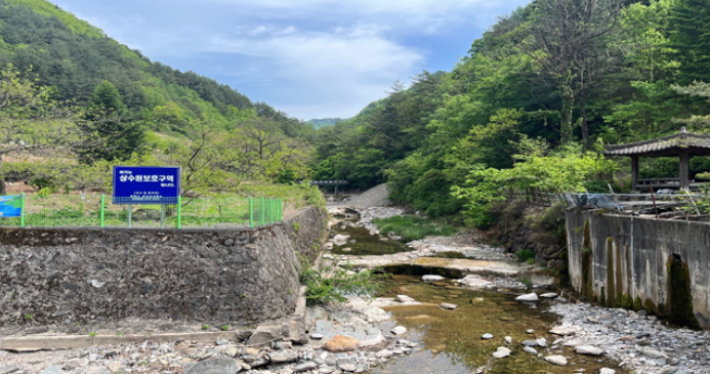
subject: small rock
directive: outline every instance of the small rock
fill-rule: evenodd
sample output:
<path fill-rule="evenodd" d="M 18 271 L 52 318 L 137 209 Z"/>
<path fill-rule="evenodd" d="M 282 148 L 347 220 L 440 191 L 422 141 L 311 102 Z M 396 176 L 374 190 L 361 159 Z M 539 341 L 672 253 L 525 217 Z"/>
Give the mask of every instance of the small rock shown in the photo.
<path fill-rule="evenodd" d="M 392 333 L 396 335 L 401 335 L 406 333 L 407 332 L 407 328 L 403 326 L 397 326 L 391 330 Z"/>
<path fill-rule="evenodd" d="M 508 336 L 506 336 L 505 338 L 504 336 L 504 340 L 506 344 L 512 344 L 513 342 L 513 341 L 512 337 Z"/>
<path fill-rule="evenodd" d="M 323 349 L 334 353 L 350 351 L 354 350 L 359 346 L 360 342 L 358 339 L 346 336 L 340 335 L 335 335 L 333 338 L 326 341 L 322 348 Z"/>
<path fill-rule="evenodd" d="M 534 348 L 529 346 L 525 346 L 524 348 L 523 346 L 523 351 L 524 351 L 531 354 L 536 355 L 538 354 L 537 350 Z"/>
<path fill-rule="evenodd" d="M 318 372 L 321 374 L 330 374 L 337 370 L 336 369 L 336 368 L 328 366 L 324 366 L 320 368 Z"/>
<path fill-rule="evenodd" d="M 546 348 L 547 346 L 547 342 L 545 338 L 538 338 L 540 339 L 536 339 L 535 341 L 539 347 Z"/>
<path fill-rule="evenodd" d="M 395 298 L 396 301 L 404 303 L 409 302 L 417 302 L 413 298 L 406 295 L 397 295 Z"/>
<path fill-rule="evenodd" d="M 601 368 L 599 372 L 599 374 L 615 374 L 616 372 L 615 370 L 608 368 Z"/>
<path fill-rule="evenodd" d="M 299 364 L 294 367 L 293 370 L 294 373 L 301 372 L 303 372 L 315 369 L 319 366 L 315 362 L 311 361 L 308 361 Z"/>
<path fill-rule="evenodd" d="M 219 346 L 220 345 L 224 345 L 229 344 L 229 340 L 225 339 L 219 339 L 221 340 L 217 340 L 215 344 Z"/>
<path fill-rule="evenodd" d="M 348 240 L 350 237 L 349 235 L 345 235 L 339 234 L 334 237 L 332 241 L 334 245 L 341 246 L 347 244 Z"/>
<path fill-rule="evenodd" d="M 230 345 L 226 347 L 225 348 L 222 352 L 226 355 L 230 357 L 234 357 L 238 354 L 238 350 L 236 346 L 232 345 Z"/>
<path fill-rule="evenodd" d="M 603 355 L 604 351 L 601 349 L 593 346 L 587 345 L 580 345 L 575 347 L 575 352 L 579 354 L 586 355 L 595 356 L 599 356 Z"/>
<path fill-rule="evenodd" d="M 575 334 L 579 331 L 579 327 L 575 326 L 557 326 L 555 327 L 549 331 L 549 333 L 562 336 L 574 335 Z"/>
<path fill-rule="evenodd" d="M 381 358 L 388 358 L 392 356 L 393 356 L 393 352 L 389 350 L 385 349 L 384 349 L 380 351 L 378 351 L 375 355 L 376 357 Z"/>
<path fill-rule="evenodd" d="M 475 298 L 471 300 L 471 303 L 474 304 L 479 303 L 484 301 L 484 298 L 478 297 L 479 298 Z"/>
<path fill-rule="evenodd" d="M 337 363 L 338 368 L 346 372 L 355 372 L 357 369 L 357 365 L 353 362 L 350 360 L 338 360 Z"/>
<path fill-rule="evenodd" d="M 20 368 L 16 366 L 7 366 L 5 367 L 1 367 L 0 370 L 0 374 L 8 374 L 20 371 Z"/>
<path fill-rule="evenodd" d="M 535 340 L 525 340 L 520 343 L 524 346 L 528 346 L 533 347 L 538 346 L 538 342 Z"/>
<path fill-rule="evenodd" d="M 558 294 L 554 293 L 545 293 L 540 295 L 540 298 L 553 299 L 558 297 Z"/>
<path fill-rule="evenodd" d="M 511 352 L 511 350 L 505 347 L 498 347 L 496 351 L 497 352 L 492 353 L 493 357 L 500 359 L 505 358 L 509 356 Z"/>
<path fill-rule="evenodd" d="M 551 356 L 547 356 L 543 359 L 549 363 L 559 366 L 566 366 L 567 364 L 567 359 L 563 356 L 558 355 L 555 355 Z"/>
<path fill-rule="evenodd" d="M 424 275 L 421 279 L 425 282 L 438 282 L 444 280 L 445 278 L 439 275 Z"/>
<path fill-rule="evenodd" d="M 539 299 L 536 293 L 532 293 L 528 294 L 519 296 L 514 300 L 518 301 L 526 301 L 528 302 L 539 301 Z"/>
<path fill-rule="evenodd" d="M 310 335 L 310 338 L 316 340 L 320 340 L 324 338 L 325 336 L 322 334 L 316 333 L 314 333 Z"/>
<path fill-rule="evenodd" d="M 444 309 L 451 310 L 455 310 L 457 307 L 457 305 L 448 303 L 441 303 L 440 307 Z"/>
<path fill-rule="evenodd" d="M 239 372 L 242 368 L 240 364 L 235 360 L 227 358 L 217 358 L 199 362 L 191 366 L 184 371 L 184 374 L 212 374 L 235 373 Z"/>
<path fill-rule="evenodd" d="M 345 252 L 351 252 L 352 250 L 352 248 L 344 248 L 340 251 Z"/>
<path fill-rule="evenodd" d="M 56 365 L 53 365 L 48 367 L 41 373 L 44 374 L 60 374 L 62 373 L 62 369 L 61 367 Z"/>
<path fill-rule="evenodd" d="M 641 354 L 647 357 L 655 359 L 662 358 L 668 358 L 666 354 L 664 353 L 649 347 L 645 347 L 640 350 Z"/>
<path fill-rule="evenodd" d="M 487 340 L 493 339 L 494 336 L 491 334 L 487 334 L 489 333 L 482 335 L 482 339 Z"/>
<path fill-rule="evenodd" d="M 283 363 L 294 362 L 298 360 L 298 353 L 291 349 L 285 349 L 269 353 L 268 356 L 272 363 Z"/>
<path fill-rule="evenodd" d="M 525 331 L 527 335 L 528 334 L 534 334 L 534 330 L 533 329 L 529 329 Z"/>

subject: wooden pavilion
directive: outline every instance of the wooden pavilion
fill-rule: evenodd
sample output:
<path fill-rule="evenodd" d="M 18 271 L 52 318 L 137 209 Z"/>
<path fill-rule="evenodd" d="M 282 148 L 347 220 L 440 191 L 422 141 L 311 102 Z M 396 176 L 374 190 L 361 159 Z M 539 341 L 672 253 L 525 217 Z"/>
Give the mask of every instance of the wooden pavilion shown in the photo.
<path fill-rule="evenodd" d="M 710 156 L 710 135 L 690 133 L 683 127 L 679 133 L 659 138 L 635 143 L 607 146 L 604 155 L 609 156 L 627 156 L 632 158 L 632 188 L 634 192 L 651 188 L 670 188 L 688 191 L 692 187 L 696 187 L 700 184 L 691 183 L 689 166 L 691 156 Z M 678 178 L 665 178 L 639 179 L 639 157 L 650 157 L 654 158 L 665 157 L 678 157 L 680 161 Z"/>

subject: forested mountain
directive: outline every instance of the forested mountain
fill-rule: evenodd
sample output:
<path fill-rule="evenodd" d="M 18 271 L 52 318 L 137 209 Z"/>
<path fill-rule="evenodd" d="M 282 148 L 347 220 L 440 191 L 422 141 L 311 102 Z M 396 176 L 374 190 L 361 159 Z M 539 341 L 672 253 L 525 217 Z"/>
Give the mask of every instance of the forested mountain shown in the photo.
<path fill-rule="evenodd" d="M 73 101 L 80 105 L 86 104 L 94 90 L 104 80 L 111 82 L 118 90 L 128 110 L 135 118 L 143 121 L 148 128 L 158 131 L 181 133 L 187 135 L 197 122 L 208 119 L 211 126 L 226 130 L 233 127 L 234 123 L 253 116 L 251 112 L 267 115 L 281 124 L 285 131 L 294 136 L 307 132 L 309 128 L 261 103 L 254 104 L 247 97 L 230 87 L 191 72 L 184 73 L 157 62 L 152 62 L 138 51 L 132 50 L 105 35 L 101 30 L 75 17 L 71 14 L 44 0 L 0 0 L 0 66 L 4 67 L 11 63 L 17 70 L 37 75 L 40 84 L 54 88 L 53 99 L 60 101 Z"/>
<path fill-rule="evenodd" d="M 233 189 L 243 181 L 288 182 L 309 177 L 314 128 L 275 109 L 264 103 L 255 103 L 231 87 L 191 72 L 182 72 L 156 62 L 108 37 L 99 29 L 44 0 L 0 0 L 0 104 L 0 180 L 6 176 L 29 176 L 32 183 L 49 188 L 105 190 L 110 184 L 108 169 L 113 163 L 183 166 L 186 190 L 212 192 Z M 45 160 L 41 162 L 24 162 L 29 158 Z M 4 192 L 4 184 L 0 182 L 0 195 Z M 5 155 L 13 161 L 3 163 Z"/>
<path fill-rule="evenodd" d="M 450 73 L 419 75 L 410 88 L 393 87 L 393 93 L 354 118 L 318 131 L 316 179 L 348 179 L 355 188 L 365 188 L 387 180 L 394 200 L 409 204 L 433 216 L 450 215 L 462 209 L 474 223 L 485 223 L 486 216 L 482 210 L 501 195 L 501 187 L 579 190 L 614 183 L 618 189 L 628 189 L 629 182 L 624 173 L 626 160 L 609 161 L 598 155 L 604 144 L 636 141 L 676 132 L 684 125 L 693 131 L 708 132 L 710 88 L 700 82 L 710 82 L 710 0 L 661 0 L 639 1 L 594 0 L 536 0 L 501 19 L 484 34 Z M 644 160 L 644 176 L 671 176 L 677 172 L 677 160 Z M 698 157 L 692 163 L 692 172 L 707 170 L 710 163 Z"/>
<path fill-rule="evenodd" d="M 305 122 L 312 125 L 314 129 L 318 129 L 331 126 L 339 122 L 343 121 L 342 119 L 338 118 L 327 118 L 323 119 L 313 119 Z"/>

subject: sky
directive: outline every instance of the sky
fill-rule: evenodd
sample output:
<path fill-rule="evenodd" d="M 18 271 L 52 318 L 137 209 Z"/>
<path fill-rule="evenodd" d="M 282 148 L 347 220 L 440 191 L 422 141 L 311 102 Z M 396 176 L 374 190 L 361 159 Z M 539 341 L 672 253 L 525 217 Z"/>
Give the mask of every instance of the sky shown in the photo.
<path fill-rule="evenodd" d="M 350 118 L 371 102 L 383 98 L 394 81 L 409 83 L 411 78 L 423 71 L 450 71 L 468 52 L 473 41 L 478 38 L 501 16 L 505 16 L 530 0 L 192 0 L 53 0 L 57 5 L 100 28 L 109 36 L 150 58 L 182 71 L 192 71 L 229 85 L 254 101 L 264 102 L 301 120 L 328 118 Z"/>

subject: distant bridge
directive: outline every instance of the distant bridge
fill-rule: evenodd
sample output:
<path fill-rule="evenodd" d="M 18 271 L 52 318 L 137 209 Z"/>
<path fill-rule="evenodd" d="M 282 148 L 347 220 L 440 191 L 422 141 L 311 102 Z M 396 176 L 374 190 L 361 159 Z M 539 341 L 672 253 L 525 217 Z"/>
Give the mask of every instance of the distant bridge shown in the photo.
<path fill-rule="evenodd" d="M 310 181 L 311 185 L 324 186 L 333 186 L 335 187 L 334 194 L 337 195 L 338 193 L 338 186 L 343 185 L 348 185 L 349 183 L 348 181 L 342 180 L 324 180 L 322 181 Z"/>

